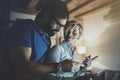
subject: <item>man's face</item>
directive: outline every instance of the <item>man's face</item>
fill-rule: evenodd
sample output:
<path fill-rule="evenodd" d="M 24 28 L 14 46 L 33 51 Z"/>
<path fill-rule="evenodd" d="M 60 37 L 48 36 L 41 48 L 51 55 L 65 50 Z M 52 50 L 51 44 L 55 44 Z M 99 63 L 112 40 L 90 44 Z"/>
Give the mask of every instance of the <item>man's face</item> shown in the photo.
<path fill-rule="evenodd" d="M 60 31 L 61 27 L 65 27 L 64 26 L 66 23 L 67 19 L 63 19 L 55 17 L 52 17 L 48 23 L 49 30 L 47 30 L 48 35 L 53 36 L 54 36 L 56 32 Z"/>

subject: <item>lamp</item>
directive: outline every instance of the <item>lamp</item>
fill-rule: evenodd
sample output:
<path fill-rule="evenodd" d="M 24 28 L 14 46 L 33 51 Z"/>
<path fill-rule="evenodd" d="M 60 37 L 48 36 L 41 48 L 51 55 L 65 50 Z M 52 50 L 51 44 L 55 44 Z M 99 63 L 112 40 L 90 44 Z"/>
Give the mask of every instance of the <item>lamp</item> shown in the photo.
<path fill-rule="evenodd" d="M 84 46 L 78 46 L 77 48 L 78 54 L 86 54 L 86 47 Z"/>

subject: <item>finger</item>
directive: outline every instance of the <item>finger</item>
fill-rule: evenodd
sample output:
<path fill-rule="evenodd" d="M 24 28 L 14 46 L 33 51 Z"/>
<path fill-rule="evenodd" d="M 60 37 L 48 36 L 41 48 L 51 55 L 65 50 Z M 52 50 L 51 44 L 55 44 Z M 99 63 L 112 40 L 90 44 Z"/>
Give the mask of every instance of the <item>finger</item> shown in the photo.
<path fill-rule="evenodd" d="M 91 58 L 91 55 L 89 55 L 88 58 Z"/>

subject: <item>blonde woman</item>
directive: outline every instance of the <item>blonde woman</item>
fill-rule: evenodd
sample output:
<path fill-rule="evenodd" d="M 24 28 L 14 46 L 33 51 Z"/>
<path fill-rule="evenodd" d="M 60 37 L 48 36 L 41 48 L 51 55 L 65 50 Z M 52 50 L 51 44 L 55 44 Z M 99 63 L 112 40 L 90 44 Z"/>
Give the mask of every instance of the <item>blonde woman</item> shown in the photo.
<path fill-rule="evenodd" d="M 64 40 L 59 44 L 52 47 L 49 54 L 47 58 L 47 63 L 56 63 L 61 62 L 67 59 L 70 60 L 77 62 L 78 62 L 76 55 L 76 45 L 75 45 L 77 41 L 80 37 L 82 33 L 83 29 L 83 28 L 80 23 L 76 22 L 78 21 L 71 20 L 73 21 L 70 21 L 65 25 L 64 30 Z M 67 78 L 69 78 L 69 80 L 74 80 L 73 79 L 74 73 L 75 73 L 74 71 L 70 72 L 57 71 L 59 72 L 55 73 L 51 73 L 49 77 L 49 80 L 68 80 Z M 50 78 L 51 76 L 51 79 Z"/>

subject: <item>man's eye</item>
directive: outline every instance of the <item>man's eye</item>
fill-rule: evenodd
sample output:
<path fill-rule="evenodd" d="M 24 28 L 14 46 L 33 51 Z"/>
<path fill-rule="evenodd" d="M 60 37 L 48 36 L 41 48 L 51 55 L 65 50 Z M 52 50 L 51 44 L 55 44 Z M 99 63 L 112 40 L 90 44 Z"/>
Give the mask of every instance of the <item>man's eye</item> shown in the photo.
<path fill-rule="evenodd" d="M 70 34 L 71 32 L 72 31 L 68 31 L 67 34 Z"/>

